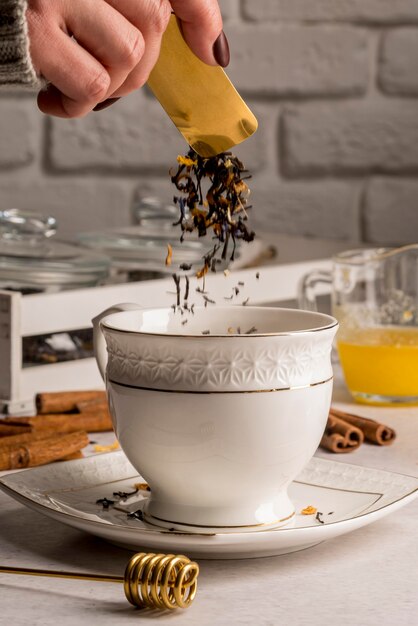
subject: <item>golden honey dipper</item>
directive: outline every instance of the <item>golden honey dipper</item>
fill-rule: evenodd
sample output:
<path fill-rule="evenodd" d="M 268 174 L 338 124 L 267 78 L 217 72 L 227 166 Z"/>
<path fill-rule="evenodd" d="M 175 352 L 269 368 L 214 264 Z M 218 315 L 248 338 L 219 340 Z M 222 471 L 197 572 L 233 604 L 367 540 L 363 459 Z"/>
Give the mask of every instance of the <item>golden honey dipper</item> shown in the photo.
<path fill-rule="evenodd" d="M 91 575 L 82 573 L 25 568 L 20 568 L 0 566 L 0 573 L 41 576 L 118 583 L 123 583 L 126 597 L 130 603 L 137 607 L 142 608 L 146 607 L 160 609 L 188 608 L 194 600 L 197 589 L 197 579 L 199 572 L 199 565 L 182 555 L 143 553 L 138 553 L 130 559 L 125 570 L 124 576 L 111 576 L 96 574 Z"/>

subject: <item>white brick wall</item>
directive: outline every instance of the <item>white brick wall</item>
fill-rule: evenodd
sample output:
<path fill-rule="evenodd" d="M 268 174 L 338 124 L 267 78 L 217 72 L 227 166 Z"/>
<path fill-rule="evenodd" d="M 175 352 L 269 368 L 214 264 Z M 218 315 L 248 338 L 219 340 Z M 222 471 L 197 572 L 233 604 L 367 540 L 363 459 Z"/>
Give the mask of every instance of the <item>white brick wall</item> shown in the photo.
<path fill-rule="evenodd" d="M 221 4 L 233 56 L 228 73 L 259 118 L 260 128 L 256 136 L 235 150 L 253 172 L 253 222 L 261 230 L 343 240 L 350 244 L 360 241 L 394 244 L 418 240 L 418 0 L 223 0 Z M 109 109 L 78 120 L 47 119 L 37 111 L 34 95 L 0 93 L 0 207 L 18 206 L 55 214 L 61 225 L 61 235 L 70 235 L 79 230 L 129 223 L 132 203 L 136 193 L 153 193 L 168 201 L 172 194 L 167 171 L 186 146 L 157 103 L 143 90 L 124 99 Z"/>
<path fill-rule="evenodd" d="M 39 117 L 34 110 L 32 103 L 20 101 L 16 101 L 10 98 L 0 99 L 0 168 L 5 170 L 22 167 L 31 163 L 36 157 L 36 122 L 35 118 Z"/>
<path fill-rule="evenodd" d="M 361 100 L 328 104 L 309 104 L 302 108 L 292 107 L 283 114 L 282 139 L 283 168 L 289 174 L 300 177 L 307 175 L 326 175 L 365 174 L 374 172 L 403 173 L 412 171 L 418 173 L 418 101 L 378 100 Z"/>
<path fill-rule="evenodd" d="M 260 21 L 309 21 L 322 22 L 345 21 L 373 24 L 381 24 L 414 21 L 418 22 L 418 5 L 416 0 L 243 0 L 243 15 L 249 19 Z"/>
<path fill-rule="evenodd" d="M 399 180 L 388 178 L 384 179 L 378 178 L 369 183 L 365 199 L 365 230 L 368 242 L 401 244 L 406 241 L 414 242 L 418 240 L 417 224 L 418 202 L 418 181 L 405 179 Z"/>
<path fill-rule="evenodd" d="M 383 38 L 383 43 L 380 58 L 380 65 L 379 80 L 382 91 L 388 94 L 393 94 L 418 96 L 418 28 L 398 28 L 393 30 L 389 30 Z"/>
<path fill-rule="evenodd" d="M 367 33 L 362 30 L 344 26 L 319 26 L 314 28 L 309 26 L 297 26 L 240 24 L 239 27 L 232 27 L 227 31 L 233 56 L 228 73 L 239 90 L 246 94 L 261 96 L 280 96 L 284 97 L 303 96 L 346 96 L 366 93 L 369 80 L 368 57 L 368 42 Z"/>

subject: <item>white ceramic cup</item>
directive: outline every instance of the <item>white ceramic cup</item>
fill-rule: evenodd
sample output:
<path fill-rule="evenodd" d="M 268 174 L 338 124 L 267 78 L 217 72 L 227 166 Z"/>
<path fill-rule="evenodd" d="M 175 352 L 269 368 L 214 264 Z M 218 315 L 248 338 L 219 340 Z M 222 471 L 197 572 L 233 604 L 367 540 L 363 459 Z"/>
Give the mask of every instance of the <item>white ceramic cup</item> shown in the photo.
<path fill-rule="evenodd" d="M 308 462 L 317 448 L 325 427 L 331 400 L 332 385 L 331 348 L 338 324 L 333 317 L 315 312 L 247 306 L 198 308 L 186 318 L 171 309 L 139 309 L 137 305 L 116 305 L 94 319 L 96 357 L 107 387 L 109 404 L 119 442 L 129 460 L 151 487 L 151 494 L 144 510 L 145 519 L 159 526 L 197 532 L 221 532 L 265 529 L 290 524 L 296 512 L 287 494 L 287 487 Z"/>

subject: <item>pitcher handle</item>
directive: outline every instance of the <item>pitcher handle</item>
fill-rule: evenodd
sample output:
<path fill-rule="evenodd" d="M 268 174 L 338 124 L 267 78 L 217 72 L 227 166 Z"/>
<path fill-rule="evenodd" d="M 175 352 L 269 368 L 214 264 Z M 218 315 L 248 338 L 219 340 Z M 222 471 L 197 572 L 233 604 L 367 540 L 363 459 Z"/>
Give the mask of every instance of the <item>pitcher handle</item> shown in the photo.
<path fill-rule="evenodd" d="M 105 380 L 107 361 L 107 354 L 106 343 L 103 332 L 101 328 L 101 322 L 110 315 L 114 313 L 133 310 L 141 310 L 141 305 L 130 303 L 122 303 L 110 307 L 102 312 L 92 319 L 93 329 L 93 341 L 94 353 L 99 370 L 103 380 Z"/>
<path fill-rule="evenodd" d="M 332 276 L 331 272 L 320 270 L 313 270 L 313 271 L 305 275 L 301 280 L 298 287 L 298 303 L 300 308 L 312 311 L 318 311 L 317 300 L 318 295 L 316 292 L 316 286 L 319 284 L 332 284 Z"/>

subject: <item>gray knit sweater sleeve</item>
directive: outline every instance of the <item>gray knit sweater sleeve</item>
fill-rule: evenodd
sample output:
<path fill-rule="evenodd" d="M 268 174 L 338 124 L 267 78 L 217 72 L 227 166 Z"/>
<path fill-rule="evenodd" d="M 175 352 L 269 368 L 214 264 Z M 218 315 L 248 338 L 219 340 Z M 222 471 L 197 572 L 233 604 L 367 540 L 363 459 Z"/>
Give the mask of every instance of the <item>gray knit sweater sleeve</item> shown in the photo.
<path fill-rule="evenodd" d="M 40 87 L 41 83 L 38 78 L 31 61 L 29 50 L 29 43 L 27 31 L 27 25 L 25 16 L 26 12 L 26 0 L 0 0 L 0 86 Z"/>

